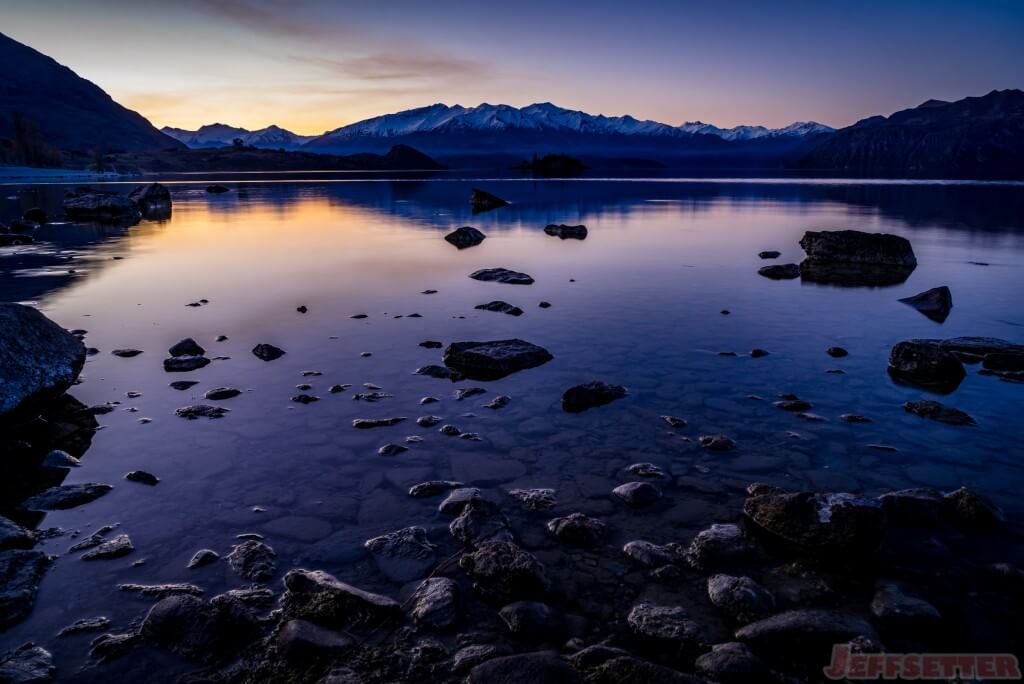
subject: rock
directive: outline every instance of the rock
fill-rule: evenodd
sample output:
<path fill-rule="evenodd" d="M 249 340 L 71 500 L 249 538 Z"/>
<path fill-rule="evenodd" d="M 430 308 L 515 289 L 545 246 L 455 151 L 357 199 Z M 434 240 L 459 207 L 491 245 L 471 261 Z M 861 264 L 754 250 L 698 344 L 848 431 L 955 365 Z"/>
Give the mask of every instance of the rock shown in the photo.
<path fill-rule="evenodd" d="M 769 494 L 750 496 L 744 503 L 744 513 L 759 529 L 808 553 L 815 554 L 833 554 L 852 558 L 873 553 L 880 547 L 886 532 L 886 515 L 878 501 L 844 493 L 823 493 L 802 492 L 798 493 Z"/>
<path fill-rule="evenodd" d="M 517 637 L 531 641 L 545 641 L 558 639 L 564 633 L 564 624 L 561 616 L 545 603 L 537 601 L 517 601 L 503 607 L 498 613 L 511 634 Z"/>
<path fill-rule="evenodd" d="M 122 534 L 111 540 L 102 543 L 86 553 L 80 558 L 83 560 L 99 560 L 119 558 L 128 554 L 134 551 L 134 547 L 128 535 Z"/>
<path fill-rule="evenodd" d="M 207 186 L 206 192 L 212 194 L 221 194 L 230 192 L 230 189 L 222 185 L 216 184 Z"/>
<path fill-rule="evenodd" d="M 174 415 L 190 420 L 195 420 L 200 418 L 217 419 L 224 417 L 229 411 L 229 409 L 208 405 L 198 404 L 177 408 Z"/>
<path fill-rule="evenodd" d="M 938 610 L 931 604 L 921 599 L 906 595 L 897 585 L 889 583 L 883 583 L 878 588 L 871 602 L 871 612 L 877 620 L 888 626 L 912 631 L 916 628 L 926 627 L 940 621 L 942 617 Z"/>
<path fill-rule="evenodd" d="M 435 563 L 435 546 L 428 541 L 425 529 L 421 527 L 408 527 L 373 538 L 365 542 L 364 546 L 370 553 L 381 572 L 396 582 L 405 582 L 422 577 Z"/>
<path fill-rule="evenodd" d="M 891 349 L 888 364 L 888 372 L 894 379 L 941 392 L 949 392 L 955 389 L 967 374 L 960 360 L 952 353 L 942 348 L 939 342 L 932 340 L 906 340 L 898 343 Z"/>
<path fill-rule="evenodd" d="M 1003 525 L 1006 519 L 1002 510 L 981 496 L 965 487 L 944 494 L 947 507 L 955 521 L 965 527 L 980 530 L 990 529 Z"/>
<path fill-rule="evenodd" d="M 174 389 L 179 391 L 183 391 L 189 389 L 194 386 L 198 384 L 198 381 L 186 380 L 182 380 L 169 383 L 169 386 Z"/>
<path fill-rule="evenodd" d="M 457 673 L 464 671 L 486 661 L 509 654 L 510 649 L 502 644 L 472 644 L 460 649 L 454 654 L 452 660 L 452 670 Z"/>
<path fill-rule="evenodd" d="M 857 414 L 844 413 L 839 416 L 840 420 L 844 422 L 856 424 L 871 423 L 871 419 L 865 416 Z"/>
<path fill-rule="evenodd" d="M 23 234 L 8 234 L 0 230 L 0 247 L 19 246 L 34 244 L 34 239 L 32 236 Z"/>
<path fill-rule="evenodd" d="M 736 442 L 728 436 L 719 434 L 700 436 L 698 440 L 701 446 L 706 449 L 719 452 L 733 450 L 736 446 Z"/>
<path fill-rule="evenodd" d="M 380 391 L 372 391 L 368 392 L 360 392 L 353 395 L 353 400 L 364 401 L 370 403 L 375 403 L 384 399 L 393 397 L 393 395 L 389 393 Z M 305 390 L 312 389 L 307 385 L 305 386 L 300 386 L 300 388 Z"/>
<path fill-rule="evenodd" d="M 202 596 L 203 590 L 193 584 L 179 583 L 148 585 L 129 583 L 118 585 L 118 589 L 125 592 L 135 593 L 148 598 L 154 597 L 162 599 L 168 596 L 180 595 Z"/>
<path fill-rule="evenodd" d="M 477 188 L 472 188 L 470 200 L 471 207 L 474 214 L 507 206 L 508 202 L 492 194 Z"/>
<path fill-rule="evenodd" d="M 454 481 L 440 480 L 433 480 L 414 485 L 408 490 L 408 495 L 415 498 L 420 498 L 434 496 L 451 489 L 462 487 L 463 483 Z"/>
<path fill-rule="evenodd" d="M 214 401 L 221 401 L 233 398 L 238 396 L 242 393 L 239 389 L 228 387 L 219 387 L 207 391 L 203 396 L 204 399 Z"/>
<path fill-rule="evenodd" d="M 941 522 L 945 511 L 946 503 L 943 497 L 938 491 L 927 488 L 911 488 L 887 493 L 878 497 L 889 523 L 895 526 L 934 526 Z"/>
<path fill-rule="evenodd" d="M 587 226 L 581 225 L 550 224 L 545 227 L 544 231 L 547 235 L 559 237 L 561 240 L 570 239 L 585 240 L 588 234 Z"/>
<path fill-rule="evenodd" d="M 439 424 L 443 419 L 442 417 L 433 415 L 425 415 L 417 418 L 416 421 L 417 425 L 428 428 Z"/>
<path fill-rule="evenodd" d="M 547 524 L 548 531 L 561 542 L 567 544 L 586 547 L 595 545 L 605 535 L 605 524 L 599 520 L 578 512 L 563 517 L 552 519 Z"/>
<path fill-rule="evenodd" d="M 69 468 L 82 466 L 80 460 L 62 450 L 56 449 L 47 453 L 42 462 L 41 466 L 52 468 Z"/>
<path fill-rule="evenodd" d="M 811 404 L 803 400 L 797 399 L 774 401 L 773 405 L 783 410 L 794 412 L 802 412 L 810 410 L 813 406 Z"/>
<path fill-rule="evenodd" d="M 63 637 L 87 632 L 102 631 L 106 630 L 111 624 L 111 619 L 101 616 L 100 617 L 79 619 L 59 631 L 58 636 Z"/>
<path fill-rule="evenodd" d="M 698 657 L 695 663 L 695 668 L 697 673 L 721 684 L 748 684 L 748 682 L 762 682 L 771 680 L 769 667 L 742 642 L 729 642 L 714 645 L 711 651 Z"/>
<path fill-rule="evenodd" d="M 185 338 L 169 348 L 168 352 L 172 357 L 191 356 L 201 356 L 205 355 L 205 349 L 198 344 L 193 338 Z"/>
<path fill-rule="evenodd" d="M 415 369 L 415 374 L 422 375 L 439 379 L 449 379 L 453 382 L 457 382 L 465 378 L 461 373 L 442 366 L 432 364 Z"/>
<path fill-rule="evenodd" d="M 210 658 L 224 638 L 216 609 L 210 604 L 195 596 L 183 594 L 163 598 L 150 609 L 143 622 L 140 631 L 141 636 L 152 644 L 169 650 L 186 658 L 204 660 Z"/>
<path fill-rule="evenodd" d="M 632 464 L 626 468 L 628 472 L 639 477 L 655 479 L 665 479 L 668 477 L 665 471 L 660 467 L 652 463 L 644 462 Z"/>
<path fill-rule="evenodd" d="M 85 483 L 81 484 L 62 485 L 49 488 L 27 499 L 22 503 L 22 507 L 29 510 L 60 510 L 73 508 L 90 502 L 106 494 L 112 489 L 111 485 L 96 483 Z"/>
<path fill-rule="evenodd" d="M 285 574 L 284 583 L 286 589 L 281 602 L 284 617 L 290 619 L 302 619 L 331 628 L 343 628 L 363 624 L 379 626 L 400 616 L 401 609 L 398 603 L 387 597 L 364 591 L 340 581 L 326 572 L 294 569 Z"/>
<path fill-rule="evenodd" d="M 129 193 L 128 198 L 135 203 L 142 215 L 147 218 L 161 218 L 169 216 L 172 208 L 172 203 L 169 190 L 164 186 L 158 183 L 151 183 L 135 188 Z"/>
<path fill-rule="evenodd" d="M 757 545 L 745 535 L 741 526 L 731 524 L 714 524 L 696 535 L 685 552 L 685 558 L 694 567 L 703 568 L 736 563 L 738 561 L 748 559 L 757 553 Z"/>
<path fill-rule="evenodd" d="M 353 427 L 359 429 L 368 429 L 372 428 L 393 426 L 405 420 L 405 417 L 388 417 L 390 418 L 366 419 L 368 418 L 358 419 L 354 419 L 352 422 Z"/>
<path fill-rule="evenodd" d="M 411 605 L 410 614 L 417 624 L 438 629 L 442 629 L 450 626 L 458 619 L 459 599 L 459 592 L 458 585 L 452 580 L 446 577 L 431 577 L 422 581 L 419 585 L 409 601 Z"/>
<path fill-rule="evenodd" d="M 218 553 L 210 549 L 200 549 L 191 558 L 187 566 L 190 569 L 194 569 L 215 563 L 220 557 Z"/>
<path fill-rule="evenodd" d="M 917 261 L 909 241 L 899 236 L 850 230 L 837 231 L 807 231 L 799 242 L 807 255 L 801 266 L 801 276 L 808 281 L 844 285 L 889 285 L 904 282 L 916 266 Z"/>
<path fill-rule="evenodd" d="M 277 359 L 286 354 L 285 351 L 273 345 L 262 343 L 256 345 L 251 352 L 257 357 L 266 362 L 269 362 Z"/>
<path fill-rule="evenodd" d="M 629 656 L 620 656 L 606 660 L 589 672 L 586 681 L 590 684 L 650 684 L 654 682 L 661 684 L 709 684 L 700 678 L 679 672 L 667 667 Z"/>
<path fill-rule="evenodd" d="M 129 223 L 137 222 L 141 216 L 139 209 L 131 199 L 122 195 L 102 193 L 84 193 L 64 200 L 63 207 L 65 215 L 72 220 L 90 220 L 104 222 Z"/>
<path fill-rule="evenodd" d="M 975 421 L 970 415 L 963 411 L 943 404 L 933 400 L 920 400 L 905 403 L 904 407 L 907 412 L 935 421 L 957 426 L 974 425 Z"/>
<path fill-rule="evenodd" d="M 306 405 L 319 401 L 319 397 L 313 395 L 305 394 L 301 394 L 295 395 L 291 398 L 291 401 L 301 404 Z"/>
<path fill-rule="evenodd" d="M 34 405 L 62 394 L 77 381 L 85 360 L 85 347 L 82 341 L 33 308 L 18 304 L 0 303 L 0 416 L 4 416 L 21 407 L 29 409 Z"/>
<path fill-rule="evenodd" d="M 749 355 L 753 358 L 761 358 L 766 356 L 770 354 L 767 350 L 756 348 L 751 350 Z"/>
<path fill-rule="evenodd" d="M 444 239 L 461 250 L 470 247 L 478 245 L 486 238 L 485 234 L 475 228 L 468 226 L 463 226 L 446 235 Z"/>
<path fill-rule="evenodd" d="M 562 395 L 562 407 L 564 411 L 572 413 L 579 413 L 589 409 L 608 404 L 626 396 L 628 392 L 625 387 L 597 381 L 593 381 L 572 387 Z"/>
<path fill-rule="evenodd" d="M 38 551 L 14 549 L 0 552 L 0 631 L 4 630 L 27 617 L 32 608 L 38 588 L 38 583 L 50 562 L 46 554 Z"/>
<path fill-rule="evenodd" d="M 475 280 L 486 282 L 496 282 L 506 284 L 529 285 L 534 283 L 534 279 L 530 276 L 524 273 L 518 272 L 503 268 L 490 268 L 475 271 L 468 276 Z"/>
<path fill-rule="evenodd" d="M 762 267 L 758 269 L 758 274 L 767 278 L 777 280 L 786 280 L 799 278 L 801 274 L 800 265 L 789 263 L 791 264 L 774 264 Z"/>
<path fill-rule="evenodd" d="M 209 359 L 203 356 L 178 356 L 164 359 L 163 364 L 165 372 L 190 372 L 204 367 L 210 363 Z"/>
<path fill-rule="evenodd" d="M 508 519 L 501 513 L 497 505 L 492 502 L 479 498 L 473 498 L 463 506 L 458 516 L 449 524 L 449 529 L 453 537 L 468 546 L 477 546 L 484 542 L 494 540 L 511 540 L 513 536 Z"/>
<path fill-rule="evenodd" d="M 746 623 L 766 617 L 775 611 L 775 597 L 766 589 L 748 577 L 717 574 L 709 577 L 707 587 L 708 595 L 713 605 L 722 610 L 739 623 Z"/>
<path fill-rule="evenodd" d="M 439 341 L 430 340 L 426 340 L 419 343 L 419 346 L 424 348 L 431 349 L 438 349 L 444 347 L 443 343 Z"/>
<path fill-rule="evenodd" d="M 930 319 L 937 322 L 942 323 L 948 318 L 953 305 L 950 289 L 946 286 L 933 288 L 913 296 L 899 299 L 899 301 L 913 307 Z"/>
<path fill-rule="evenodd" d="M 762 251 L 758 253 L 758 257 L 762 259 L 773 259 L 781 257 L 781 252 L 772 250 L 768 250 L 766 251 Z"/>
<path fill-rule="evenodd" d="M 528 489 L 513 489 L 508 491 L 509 495 L 521 503 L 524 508 L 530 511 L 539 511 L 546 510 L 553 507 L 557 504 L 556 493 L 554 489 L 546 488 L 532 488 Z"/>
<path fill-rule="evenodd" d="M 546 309 L 551 307 L 552 306 L 550 302 L 545 301 L 541 301 L 538 305 L 540 309 L 541 308 Z"/>
<path fill-rule="evenodd" d="M 1017 355 L 1024 354 L 1024 346 L 997 338 L 966 336 L 940 340 L 928 340 L 931 342 L 935 342 L 944 350 L 956 353 L 978 357 L 982 357 L 992 354 L 1012 354 Z"/>
<path fill-rule="evenodd" d="M 0 656 L 0 681 L 4 684 L 48 684 L 53 681 L 56 670 L 49 652 L 29 641 L 14 650 Z"/>
<path fill-rule="evenodd" d="M 640 508 L 648 506 L 654 503 L 660 499 L 662 495 L 661 491 L 648 482 L 638 481 L 623 484 L 616 487 L 612 490 L 612 495 L 620 500 L 627 505 L 633 508 Z"/>
<path fill-rule="evenodd" d="M 474 552 L 465 554 L 460 558 L 459 565 L 474 582 L 474 589 L 485 599 L 495 603 L 504 604 L 513 601 L 541 597 L 547 592 L 548 582 L 543 565 L 531 554 L 510 541 L 498 540 L 484 542 Z"/>
<path fill-rule="evenodd" d="M 798 656 L 805 660 L 817 662 L 823 657 L 825 663 L 834 643 L 843 643 L 860 636 L 878 640 L 878 633 L 868 621 L 858 616 L 833 610 L 815 609 L 797 609 L 778 614 L 742 627 L 736 633 L 736 638 L 752 647 L 755 652 L 760 652 Z"/>
<path fill-rule="evenodd" d="M 636 636 L 659 646 L 691 649 L 699 644 L 703 636 L 703 629 L 690 618 L 686 610 L 679 606 L 658 606 L 644 601 L 632 607 L 627 618 L 627 623 Z"/>
<path fill-rule="evenodd" d="M 553 652 L 544 651 L 493 658 L 474 667 L 466 680 L 467 684 L 577 684 L 582 680 L 572 667 Z"/>
<path fill-rule="evenodd" d="M 457 516 L 469 501 L 481 499 L 482 495 L 481 491 L 477 488 L 459 488 L 454 490 L 438 505 L 438 511 L 443 514 Z"/>
<path fill-rule="evenodd" d="M 840 358 L 848 356 L 849 352 L 845 349 L 837 346 L 832 346 L 834 347 L 830 347 L 825 351 L 828 355 L 834 358 Z"/>
<path fill-rule="evenodd" d="M 276 570 L 276 553 L 272 548 L 260 541 L 251 539 L 234 546 L 227 559 L 232 569 L 242 578 L 249 581 L 265 581 L 270 579 Z"/>
<path fill-rule="evenodd" d="M 660 546 L 644 540 L 636 540 L 626 543 L 622 550 L 625 554 L 638 563 L 646 567 L 651 568 L 672 564 L 675 559 L 671 552 L 665 546 Z"/>
<path fill-rule="evenodd" d="M 5 517 L 0 516 L 0 551 L 18 548 L 19 549 L 27 549 L 32 547 L 35 542 L 34 536 L 29 531 Z"/>
<path fill-rule="evenodd" d="M 136 349 L 127 348 L 125 349 L 116 349 L 111 351 L 111 354 L 120 358 L 132 358 L 137 356 L 143 353 L 143 351 Z"/>
<path fill-rule="evenodd" d="M 343 655 L 354 647 L 355 642 L 344 634 L 321 627 L 305 620 L 295 619 L 284 623 L 278 633 L 276 642 L 278 651 L 287 660 L 298 663 L 305 664 L 318 658 L 327 658 Z"/>
<path fill-rule="evenodd" d="M 476 380 L 495 380 L 519 371 L 536 367 L 551 361 L 553 357 L 546 349 L 519 339 L 509 339 L 485 342 L 456 342 L 449 345 L 444 354 L 444 364 L 469 378 Z"/>
<path fill-rule="evenodd" d="M 511 400 L 511 397 L 504 395 L 496 395 L 491 401 L 484 405 L 484 407 L 493 410 L 500 410 L 509 404 Z"/>
<path fill-rule="evenodd" d="M 986 354 L 983 359 L 982 364 L 986 370 L 1013 373 L 1018 373 L 1024 370 L 1024 351 L 1020 352 L 995 352 Z"/>
<path fill-rule="evenodd" d="M 154 486 L 159 483 L 159 478 L 149 472 L 139 470 L 135 471 L 131 471 L 125 475 L 125 479 L 131 481 L 152 486 Z"/>
<path fill-rule="evenodd" d="M 677 429 L 682 428 L 687 426 L 687 421 L 683 419 L 673 416 L 667 415 L 663 415 L 659 417 L 667 424 L 672 428 Z"/>
<path fill-rule="evenodd" d="M 504 313 L 513 316 L 519 316 L 524 313 L 522 309 L 501 300 L 496 300 L 488 303 L 475 306 L 474 309 L 481 310 Z"/>
<path fill-rule="evenodd" d="M 468 388 L 457 388 L 453 394 L 453 398 L 457 401 L 459 401 L 486 393 L 487 389 L 480 387 L 470 387 Z"/>
<path fill-rule="evenodd" d="M 44 224 L 48 223 L 48 215 L 44 210 L 38 207 L 34 207 L 25 211 L 22 215 L 22 220 L 35 222 L 39 224 Z"/>
<path fill-rule="evenodd" d="M 392 457 L 408 451 L 408 447 L 393 443 L 389 443 L 380 447 L 377 452 L 381 457 Z"/>

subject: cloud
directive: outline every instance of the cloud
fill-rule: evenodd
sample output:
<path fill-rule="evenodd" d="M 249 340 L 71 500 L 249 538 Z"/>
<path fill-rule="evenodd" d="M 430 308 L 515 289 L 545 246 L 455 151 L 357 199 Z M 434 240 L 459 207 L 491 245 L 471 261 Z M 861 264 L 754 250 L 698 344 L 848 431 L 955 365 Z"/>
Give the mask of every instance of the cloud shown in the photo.
<path fill-rule="evenodd" d="M 417 80 L 445 81 L 456 78 L 471 78 L 482 77 L 490 73 L 490 67 L 484 63 L 459 57 L 427 53 L 413 54 L 380 53 L 363 56 L 339 59 L 299 56 L 292 56 L 293 61 L 312 65 L 334 74 L 350 78 L 370 81 Z"/>

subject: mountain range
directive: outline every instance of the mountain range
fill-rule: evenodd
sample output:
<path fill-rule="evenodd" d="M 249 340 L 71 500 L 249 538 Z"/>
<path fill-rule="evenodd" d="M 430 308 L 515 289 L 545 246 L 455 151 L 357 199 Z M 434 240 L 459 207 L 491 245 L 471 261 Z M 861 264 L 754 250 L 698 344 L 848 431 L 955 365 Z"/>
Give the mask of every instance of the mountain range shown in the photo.
<path fill-rule="evenodd" d="M 244 145 L 264 149 L 282 149 L 291 150 L 299 148 L 318 136 L 303 136 L 274 125 L 253 131 L 243 128 L 217 123 L 205 125 L 194 131 L 179 128 L 165 127 L 160 131 L 193 149 L 203 149 L 232 146 L 237 138 Z"/>

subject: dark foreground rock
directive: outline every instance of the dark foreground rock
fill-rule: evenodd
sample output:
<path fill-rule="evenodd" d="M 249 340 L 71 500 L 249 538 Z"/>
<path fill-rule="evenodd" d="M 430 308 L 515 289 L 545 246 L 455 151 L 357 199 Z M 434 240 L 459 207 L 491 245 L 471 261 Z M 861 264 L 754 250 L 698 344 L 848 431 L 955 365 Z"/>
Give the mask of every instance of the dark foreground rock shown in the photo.
<path fill-rule="evenodd" d="M 510 541 L 490 541 L 481 544 L 476 551 L 462 556 L 458 565 L 470 576 L 474 583 L 474 589 L 486 600 L 492 601 L 501 605 L 512 601 L 542 597 L 546 592 L 549 585 L 543 565 L 531 554 Z"/>
<path fill-rule="evenodd" d="M 444 628 L 453 624 L 458 619 L 459 601 L 459 591 L 457 583 L 446 577 L 432 577 L 422 581 L 410 599 L 410 615 L 419 624 L 435 628 Z"/>
<path fill-rule="evenodd" d="M 844 493 L 823 493 L 801 492 L 797 493 L 773 493 L 751 496 L 744 503 L 744 514 L 760 529 L 808 554 L 836 554 L 856 558 L 858 554 L 870 554 L 879 548 L 884 539 L 886 530 L 886 516 L 879 501 Z"/>
<path fill-rule="evenodd" d="M 477 229 L 469 226 L 463 226 L 446 235 L 444 239 L 461 250 L 470 247 L 480 245 L 487 236 Z"/>
<path fill-rule="evenodd" d="M 49 488 L 29 498 L 22 503 L 22 507 L 29 510 L 60 510 L 73 508 L 90 502 L 106 494 L 112 489 L 112 485 L 96 483 L 85 483 L 81 484 L 62 485 Z"/>
<path fill-rule="evenodd" d="M 856 286 L 860 285 L 873 286 L 893 285 L 904 282 L 917 265 L 917 260 L 909 241 L 899 236 L 880 233 L 869 233 L 852 230 L 837 231 L 807 231 L 799 242 L 807 255 L 800 267 L 802 278 L 807 281 L 830 284 Z"/>
<path fill-rule="evenodd" d="M 953 306 L 951 292 L 947 286 L 940 286 L 909 297 L 898 300 L 916 309 L 931 320 L 941 323 L 947 319 Z"/>
<path fill-rule="evenodd" d="M 888 366 L 888 372 L 894 379 L 938 392 L 948 393 L 956 389 L 967 374 L 960 360 L 950 351 L 944 350 L 938 340 L 917 340 L 900 341 L 890 351 Z"/>
<path fill-rule="evenodd" d="M 62 394 L 76 381 L 85 361 L 85 347 L 81 340 L 52 321 L 34 308 L 18 304 L 0 304 L 0 418 L 24 405 L 27 410 L 34 404 Z"/>
<path fill-rule="evenodd" d="M 168 189 L 160 183 L 152 183 L 134 188 L 127 197 L 134 202 L 143 216 L 150 219 L 166 218 L 170 216 L 172 205 L 171 195 Z"/>
<path fill-rule="evenodd" d="M 71 220 L 88 220 L 106 222 L 137 222 L 141 216 L 139 209 L 134 201 L 125 196 L 105 193 L 84 193 L 65 200 L 63 204 L 65 215 Z"/>
<path fill-rule="evenodd" d="M 227 558 L 230 565 L 241 578 L 251 581 L 264 581 L 270 579 L 276 570 L 276 552 L 261 541 L 249 539 L 235 546 Z"/>
<path fill-rule="evenodd" d="M 799 278 L 801 274 L 800 266 L 796 264 L 775 264 L 759 268 L 758 273 L 763 276 L 771 279 L 780 280 L 787 280 Z"/>
<path fill-rule="evenodd" d="M 444 352 L 444 364 L 468 378 L 478 380 L 495 380 L 519 371 L 540 366 L 554 358 L 546 349 L 520 339 L 509 339 L 485 342 L 456 342 L 449 345 Z"/>
<path fill-rule="evenodd" d="M 508 205 L 507 201 L 481 189 L 473 188 L 471 192 L 470 203 L 472 210 L 474 214 L 503 207 Z"/>
<path fill-rule="evenodd" d="M 475 280 L 486 282 L 495 282 L 507 284 L 529 285 L 534 283 L 534 279 L 527 274 L 503 268 L 490 268 L 474 271 L 469 277 Z"/>
<path fill-rule="evenodd" d="M 49 564 L 49 558 L 42 552 L 27 550 L 10 550 L 0 552 L 0 631 L 24 619 L 30 613 L 38 588 L 38 583 Z"/>
<path fill-rule="evenodd" d="M 365 542 L 365 547 L 370 553 L 382 573 L 397 582 L 404 582 L 423 577 L 435 563 L 435 545 L 429 542 L 424 527 L 408 527 L 370 539 Z"/>
<path fill-rule="evenodd" d="M 975 419 L 962 410 L 947 406 L 934 400 L 920 400 L 905 403 L 904 407 L 907 412 L 932 420 L 952 425 L 975 425 Z"/>
<path fill-rule="evenodd" d="M 574 669 L 554 652 L 546 651 L 494 658 L 474 667 L 467 678 L 467 684 L 576 684 L 582 680 Z"/>
<path fill-rule="evenodd" d="M 548 235 L 558 237 L 562 240 L 571 239 L 583 240 L 587 238 L 588 232 L 586 226 L 582 225 L 550 224 L 545 227 L 544 232 Z"/>
<path fill-rule="evenodd" d="M 815 609 L 797 609 L 778 614 L 742 627 L 736 633 L 736 638 L 750 646 L 756 653 L 778 655 L 784 653 L 800 657 L 809 661 L 821 660 L 824 655 L 829 653 L 835 643 L 844 643 L 861 636 L 877 640 L 879 635 L 870 622 L 860 616 L 833 610 Z"/>
<path fill-rule="evenodd" d="M 474 309 L 503 313 L 514 316 L 520 316 L 525 312 L 520 308 L 500 300 L 496 300 L 488 303 L 475 306 Z"/>
<path fill-rule="evenodd" d="M 398 617 L 402 611 L 399 604 L 390 598 L 364 591 L 340 581 L 326 572 L 295 569 L 285 574 L 284 583 L 286 590 L 281 603 L 284 616 L 291 619 L 303 619 L 329 628 L 343 628 L 363 624 L 381 625 Z"/>
<path fill-rule="evenodd" d="M 759 658 L 742 642 L 730 642 L 714 645 L 711 651 L 698 657 L 695 663 L 695 668 L 698 673 L 720 684 L 747 684 L 753 682 L 770 681 L 769 668 L 765 662 Z"/>
<path fill-rule="evenodd" d="M 195 355 L 181 355 L 169 357 L 163 361 L 163 367 L 166 372 L 190 372 L 204 367 L 210 363 L 209 359 L 203 356 Z"/>
<path fill-rule="evenodd" d="M 252 616 L 244 610 L 238 609 L 238 603 L 227 594 L 208 602 L 190 594 L 179 594 L 164 598 L 154 605 L 146 616 L 140 629 L 140 635 L 151 644 L 166 649 L 187 659 L 208 662 L 215 662 L 224 660 L 257 634 L 257 626 Z"/>
<path fill-rule="evenodd" d="M 0 654 L 0 681 L 4 684 L 47 684 L 52 681 L 56 671 L 51 654 L 41 647 L 29 642 L 6 654 Z"/>
<path fill-rule="evenodd" d="M 278 359 L 286 353 L 285 351 L 273 345 L 262 343 L 255 346 L 252 351 L 253 354 L 262 360 L 268 362 Z"/>
<path fill-rule="evenodd" d="M 562 407 L 566 412 L 579 413 L 589 409 L 608 404 L 614 401 L 625 397 L 628 393 L 625 387 L 598 381 L 593 381 L 572 387 L 563 394 L 562 401 Z"/>

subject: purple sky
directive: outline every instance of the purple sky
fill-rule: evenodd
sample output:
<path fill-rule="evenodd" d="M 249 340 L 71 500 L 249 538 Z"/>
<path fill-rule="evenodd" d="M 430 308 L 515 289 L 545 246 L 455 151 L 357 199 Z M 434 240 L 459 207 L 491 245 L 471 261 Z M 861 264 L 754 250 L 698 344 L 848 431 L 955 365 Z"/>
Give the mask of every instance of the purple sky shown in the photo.
<path fill-rule="evenodd" d="M 519 106 L 541 101 L 608 115 L 628 114 L 675 124 L 699 119 L 723 126 L 742 124 L 786 125 L 796 120 L 814 120 L 840 127 L 872 114 L 887 114 L 932 98 L 955 99 L 996 89 L 1024 87 L 1024 1 L 874 0 L 676 1 L 473 1 L 187 0 L 0 0 L 3 32 L 59 60 L 158 124 L 191 128 L 216 121 L 255 129 L 273 123 L 310 135 L 378 114 L 439 102 L 472 106 L 484 101 Z"/>

